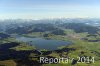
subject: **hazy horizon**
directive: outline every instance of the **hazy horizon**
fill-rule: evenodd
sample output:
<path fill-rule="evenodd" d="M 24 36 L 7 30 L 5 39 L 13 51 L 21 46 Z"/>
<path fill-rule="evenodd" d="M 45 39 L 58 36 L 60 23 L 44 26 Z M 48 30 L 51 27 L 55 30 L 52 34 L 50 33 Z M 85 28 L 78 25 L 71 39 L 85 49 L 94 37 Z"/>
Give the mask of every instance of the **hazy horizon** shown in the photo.
<path fill-rule="evenodd" d="M 52 18 L 50 19 L 55 18 L 100 18 L 100 0 L 0 0 L 0 19 L 47 19 Z"/>

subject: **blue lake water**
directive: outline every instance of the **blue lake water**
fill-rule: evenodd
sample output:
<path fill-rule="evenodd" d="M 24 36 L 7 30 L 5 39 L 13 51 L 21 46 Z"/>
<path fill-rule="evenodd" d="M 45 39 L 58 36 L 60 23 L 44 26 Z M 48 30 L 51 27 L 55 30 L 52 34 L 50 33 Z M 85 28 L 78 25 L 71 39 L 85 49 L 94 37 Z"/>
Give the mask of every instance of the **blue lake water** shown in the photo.
<path fill-rule="evenodd" d="M 49 40 L 41 38 L 36 38 L 22 37 L 17 37 L 15 38 L 19 41 L 27 42 L 27 43 L 32 45 L 36 47 L 38 50 L 43 49 L 51 50 L 55 50 L 59 47 L 61 46 L 65 46 L 71 44 L 72 44 L 72 42 L 59 40 L 50 40 L 52 39 Z"/>

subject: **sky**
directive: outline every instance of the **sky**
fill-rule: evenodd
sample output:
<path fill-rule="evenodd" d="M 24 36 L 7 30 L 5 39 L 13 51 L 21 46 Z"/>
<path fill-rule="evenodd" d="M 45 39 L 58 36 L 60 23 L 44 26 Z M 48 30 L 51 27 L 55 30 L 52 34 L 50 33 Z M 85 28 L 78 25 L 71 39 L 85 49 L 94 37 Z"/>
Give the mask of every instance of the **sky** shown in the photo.
<path fill-rule="evenodd" d="M 53 18 L 100 18 L 100 0 L 0 0 L 0 19 L 38 19 Z"/>

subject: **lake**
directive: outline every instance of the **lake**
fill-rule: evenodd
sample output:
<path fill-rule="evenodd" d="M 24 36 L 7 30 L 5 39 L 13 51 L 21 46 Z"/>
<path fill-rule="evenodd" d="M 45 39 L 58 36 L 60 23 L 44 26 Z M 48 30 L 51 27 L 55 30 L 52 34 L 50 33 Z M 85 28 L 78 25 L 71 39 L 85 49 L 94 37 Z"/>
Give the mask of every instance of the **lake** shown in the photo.
<path fill-rule="evenodd" d="M 72 44 L 72 42 L 59 40 L 50 40 L 52 39 L 49 40 L 41 38 L 36 38 L 22 37 L 16 37 L 17 40 L 20 41 L 26 42 L 31 45 L 35 46 L 38 50 L 44 49 L 49 50 L 55 50 L 59 47 L 61 46 L 65 46 L 71 44 Z"/>

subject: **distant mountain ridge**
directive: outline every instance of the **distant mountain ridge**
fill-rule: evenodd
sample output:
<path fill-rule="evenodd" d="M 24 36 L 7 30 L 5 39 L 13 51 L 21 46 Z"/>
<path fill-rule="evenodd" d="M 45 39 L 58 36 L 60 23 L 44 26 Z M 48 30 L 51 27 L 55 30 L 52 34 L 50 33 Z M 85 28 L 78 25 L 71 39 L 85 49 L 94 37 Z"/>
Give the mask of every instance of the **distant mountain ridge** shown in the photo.
<path fill-rule="evenodd" d="M 25 20 L 17 19 L 19 20 L 15 19 L 17 20 L 6 20 L 0 21 L 0 32 L 4 32 L 10 34 L 16 33 L 19 34 L 26 34 L 34 32 L 47 32 L 56 33 L 53 31 L 57 30 L 63 31 L 63 29 L 72 29 L 76 32 L 86 32 L 93 33 L 97 33 L 98 30 L 100 30 L 100 19 L 53 19 L 49 20 L 51 19 L 37 20 Z M 60 31 L 56 31 L 58 32 Z"/>

